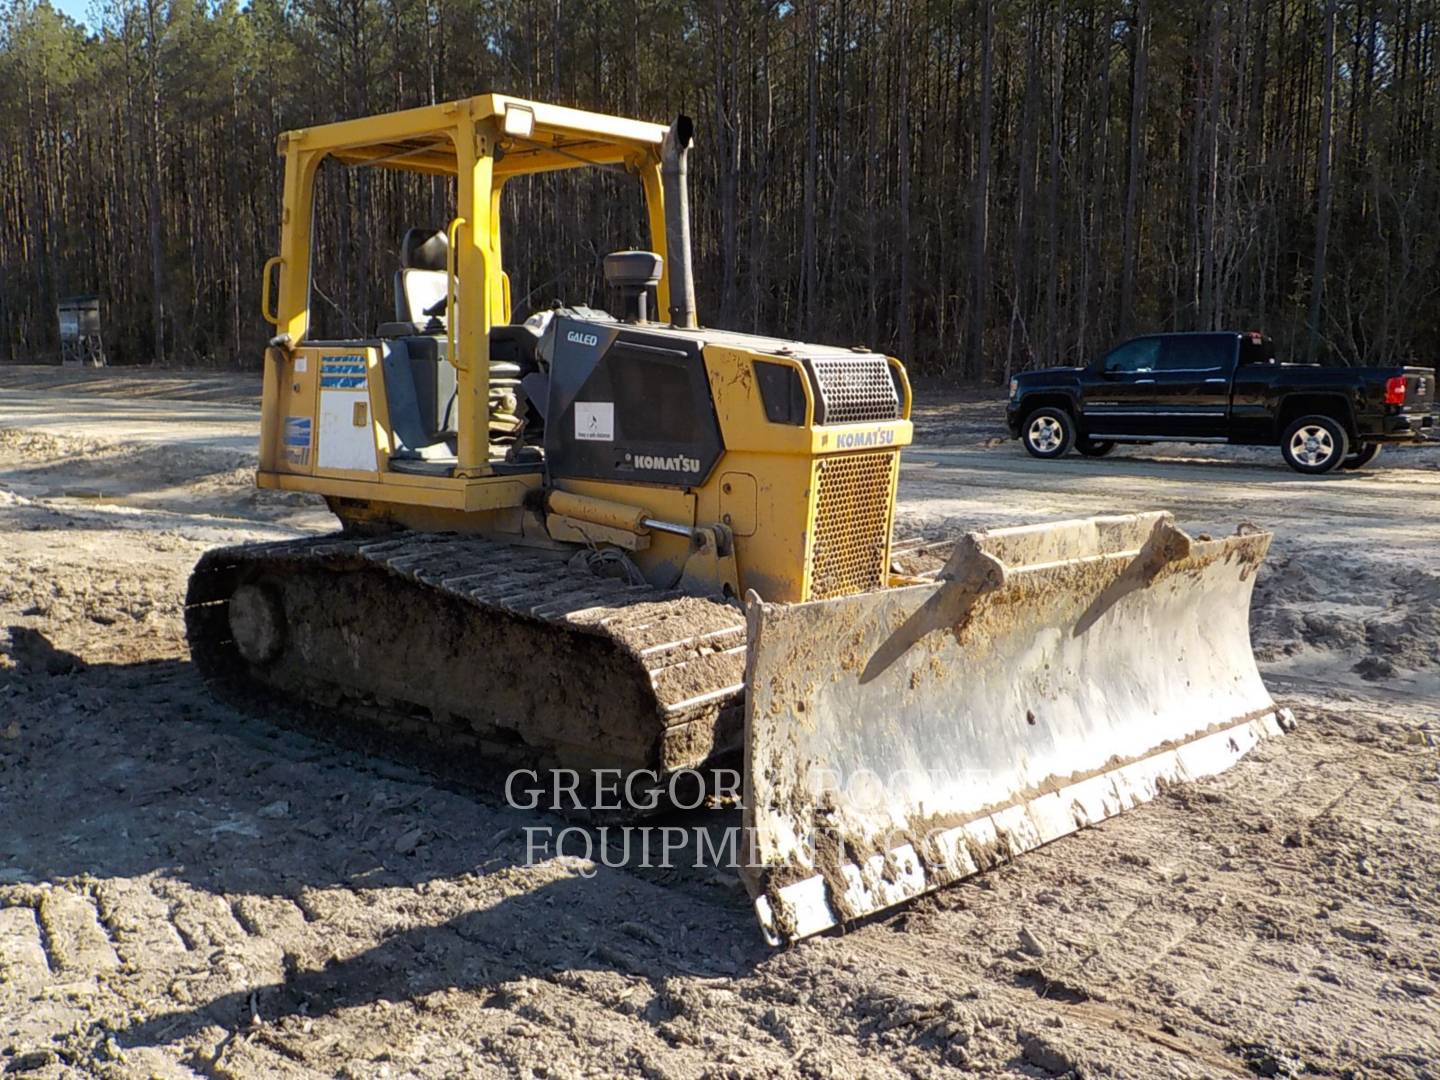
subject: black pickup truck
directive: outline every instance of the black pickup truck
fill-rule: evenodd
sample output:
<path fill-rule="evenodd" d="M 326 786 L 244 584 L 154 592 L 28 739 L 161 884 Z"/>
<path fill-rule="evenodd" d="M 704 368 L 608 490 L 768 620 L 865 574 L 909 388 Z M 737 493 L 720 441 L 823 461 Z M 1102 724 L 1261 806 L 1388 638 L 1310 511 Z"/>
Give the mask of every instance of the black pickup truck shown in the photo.
<path fill-rule="evenodd" d="M 1440 436 L 1436 416 L 1436 371 L 1421 367 L 1360 368 L 1278 363 L 1272 343 L 1259 333 L 1203 332 L 1146 335 L 1123 343 L 1085 367 L 1052 368 L 1022 373 L 1012 379 L 1006 417 L 1011 437 L 1021 439 L 1028 453 L 1040 458 L 1059 458 L 1073 447 L 1085 456 L 1103 456 L 1119 443 L 1206 442 L 1279 447 L 1286 462 L 1299 472 L 1318 475 L 1339 467 L 1359 468 L 1375 460 L 1384 444 Z"/>

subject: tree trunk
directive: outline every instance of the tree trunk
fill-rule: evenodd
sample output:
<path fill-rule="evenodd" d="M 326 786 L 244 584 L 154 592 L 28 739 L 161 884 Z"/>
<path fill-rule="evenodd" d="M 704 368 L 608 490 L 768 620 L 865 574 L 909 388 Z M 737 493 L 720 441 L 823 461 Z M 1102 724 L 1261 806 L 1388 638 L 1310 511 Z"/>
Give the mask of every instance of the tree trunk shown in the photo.
<path fill-rule="evenodd" d="M 1118 334 L 1121 338 L 1130 337 L 1134 323 L 1135 275 L 1141 229 L 1140 186 L 1149 44 L 1149 0 L 1136 0 L 1133 13 L 1132 40 L 1131 86 L 1127 159 L 1127 172 L 1122 225 L 1122 259 Z"/>
<path fill-rule="evenodd" d="M 976 171 L 972 188 L 971 241 L 969 267 L 970 296 L 966 356 L 966 371 L 972 378 L 986 373 L 985 350 L 985 333 L 988 315 L 988 276 L 987 269 L 990 185 L 991 180 L 993 99 L 994 0 L 978 0 L 982 8 L 982 27 L 980 69 L 980 107 Z"/>
<path fill-rule="evenodd" d="M 718 324 L 729 325 L 734 317 L 738 249 L 737 216 L 739 141 L 735 118 L 733 59 L 726 47 L 728 33 L 724 0 L 714 0 L 712 37 L 716 158 L 719 168 L 719 183 L 721 286 Z"/>
<path fill-rule="evenodd" d="M 1325 12 L 1320 133 L 1318 150 L 1317 211 L 1314 261 L 1308 329 L 1307 359 L 1314 362 L 1321 342 L 1328 237 L 1331 211 L 1331 165 L 1335 51 L 1336 0 L 1327 0 Z"/>
<path fill-rule="evenodd" d="M 148 0 L 146 8 L 146 39 L 148 118 L 147 144 L 149 173 L 147 192 L 148 234 L 151 270 L 152 305 L 153 363 L 163 365 L 166 359 L 165 341 L 166 281 L 162 211 L 161 106 L 158 11 L 160 0 Z"/>
<path fill-rule="evenodd" d="M 1024 367 L 1028 365 L 1033 353 L 1030 343 L 1028 325 L 1030 307 L 1034 241 L 1033 208 L 1036 192 L 1037 117 L 1040 93 L 1040 62 L 1043 21 L 1038 4 L 1032 3 L 1027 26 L 1026 81 L 1021 119 L 1016 235 L 1014 245 L 1013 294 L 1011 298 L 1004 377 L 1007 381 L 1015 367 L 1015 338 L 1020 335 Z"/>
<path fill-rule="evenodd" d="M 1061 150 L 1064 73 L 1063 47 L 1064 41 L 1063 28 L 1052 31 L 1051 62 L 1051 107 L 1048 170 L 1047 216 L 1049 225 L 1048 266 L 1049 270 L 1046 286 L 1046 302 L 1047 364 L 1061 363 L 1058 317 L 1058 301 L 1061 241 L 1063 226 L 1060 210 Z"/>
<path fill-rule="evenodd" d="M 818 306 L 817 288 L 817 226 L 818 120 L 818 83 L 819 45 L 816 4 L 812 0 L 807 6 L 805 30 L 806 72 L 806 148 L 803 179 L 801 284 L 801 306 L 798 322 L 800 336 L 806 339 L 812 338 Z"/>
<path fill-rule="evenodd" d="M 1217 258 L 1217 215 L 1219 168 L 1219 135 L 1221 102 L 1220 83 L 1222 6 L 1217 4 L 1211 8 L 1208 41 L 1209 67 L 1204 129 L 1204 204 L 1200 242 L 1201 248 L 1201 286 L 1198 329 L 1215 330 L 1218 313 Z"/>
<path fill-rule="evenodd" d="M 913 348 L 912 281 L 913 253 L 912 249 L 911 162 L 909 99 L 910 93 L 909 13 L 907 4 L 899 14 L 898 84 L 897 100 L 899 193 L 899 282 L 897 311 L 899 350 L 902 359 L 909 359 Z"/>

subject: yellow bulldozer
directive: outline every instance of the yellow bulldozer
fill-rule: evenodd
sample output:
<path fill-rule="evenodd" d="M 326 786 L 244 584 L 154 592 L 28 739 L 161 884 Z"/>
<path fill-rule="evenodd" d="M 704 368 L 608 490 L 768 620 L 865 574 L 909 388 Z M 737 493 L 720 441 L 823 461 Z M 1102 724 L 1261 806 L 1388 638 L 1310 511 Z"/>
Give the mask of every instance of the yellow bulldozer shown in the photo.
<path fill-rule="evenodd" d="M 686 167 L 693 132 L 686 117 L 666 126 L 493 94 L 285 133 L 278 142 L 286 166 L 280 252 L 265 268 L 263 311 L 276 330 L 264 361 L 259 487 L 321 494 L 344 527 L 337 535 L 209 551 L 193 573 L 186 602 L 189 643 L 200 670 L 227 694 L 307 709 L 333 728 L 426 747 L 438 757 L 556 769 L 625 771 L 664 780 L 720 761 L 743 761 L 744 876 L 766 937 L 779 944 L 870 914 L 1150 799 L 1162 784 L 1223 771 L 1283 719 L 1259 678 L 1247 634 L 1250 590 L 1271 538 L 1252 529 L 1224 539 L 1190 538 L 1164 514 L 1138 514 L 966 533 L 927 567 L 891 548 L 900 454 L 912 438 L 910 387 L 902 363 L 877 352 L 700 327 L 692 273 Z M 452 178 L 456 213 L 446 228 L 407 232 L 394 273 L 396 316 L 364 337 L 329 342 L 310 337 L 316 176 L 323 162 Z M 515 322 L 501 242 L 502 189 L 514 177 L 595 167 L 628 173 L 643 192 L 649 247 L 604 257 L 608 310 L 564 306 Z"/>

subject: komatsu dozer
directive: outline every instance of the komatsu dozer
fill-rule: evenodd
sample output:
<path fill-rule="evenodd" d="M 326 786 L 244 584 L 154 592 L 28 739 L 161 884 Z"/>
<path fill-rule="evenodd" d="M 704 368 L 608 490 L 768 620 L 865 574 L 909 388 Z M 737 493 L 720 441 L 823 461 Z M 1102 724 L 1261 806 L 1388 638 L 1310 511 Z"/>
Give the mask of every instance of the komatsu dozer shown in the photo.
<path fill-rule="evenodd" d="M 220 549 L 204 555 L 189 583 L 186 626 L 195 662 L 224 691 L 254 702 L 287 701 L 339 729 L 425 747 L 438 758 L 572 770 L 619 770 L 663 779 L 719 761 L 743 761 L 744 876 L 766 936 L 778 944 L 854 920 L 1146 801 L 1164 784 L 1220 772 L 1278 727 L 1281 716 L 1256 672 L 1247 626 L 1251 587 L 1271 537 L 1251 529 L 1225 539 L 1191 538 L 1162 513 L 1091 519 L 966 533 L 928 566 L 891 548 L 900 454 L 912 438 L 910 385 L 900 361 L 875 352 L 700 327 L 693 296 L 686 180 L 691 122 L 659 125 L 495 95 L 288 132 L 278 142 L 286 166 L 280 252 L 265 268 L 263 311 L 276 330 L 265 357 L 259 487 L 321 494 L 344 528 L 331 536 Z M 316 170 L 326 162 L 452 178 L 455 214 L 445 227 L 406 232 L 394 272 L 395 316 L 365 335 L 331 342 L 310 336 Z M 643 192 L 649 246 L 604 258 L 608 310 L 563 305 L 516 322 L 501 240 L 502 189 L 515 177 L 597 167 L 628 173 Z"/>

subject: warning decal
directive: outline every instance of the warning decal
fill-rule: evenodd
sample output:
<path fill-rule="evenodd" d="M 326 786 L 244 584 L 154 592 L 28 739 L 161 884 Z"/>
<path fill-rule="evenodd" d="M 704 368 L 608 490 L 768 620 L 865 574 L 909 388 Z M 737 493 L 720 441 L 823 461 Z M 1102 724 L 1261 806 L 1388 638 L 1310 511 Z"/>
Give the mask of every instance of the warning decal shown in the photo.
<path fill-rule="evenodd" d="M 577 402 L 575 404 L 575 439 L 583 441 L 614 441 L 614 404 L 610 402 Z"/>

